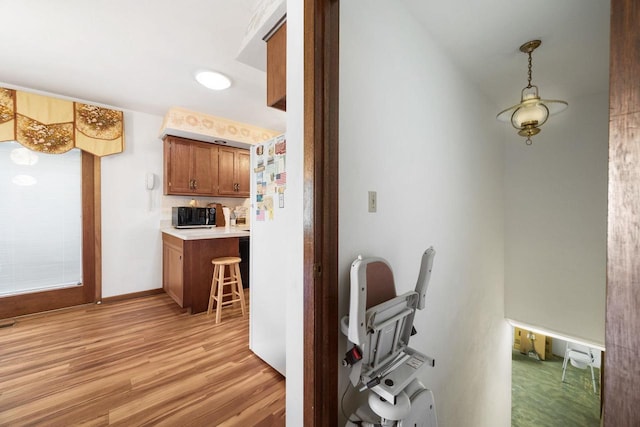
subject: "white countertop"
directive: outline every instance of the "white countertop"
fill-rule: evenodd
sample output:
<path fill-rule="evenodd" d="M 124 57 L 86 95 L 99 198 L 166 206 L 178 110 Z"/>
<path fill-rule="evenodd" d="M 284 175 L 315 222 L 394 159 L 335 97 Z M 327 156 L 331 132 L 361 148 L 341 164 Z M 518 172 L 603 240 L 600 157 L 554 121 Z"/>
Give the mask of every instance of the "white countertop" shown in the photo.
<path fill-rule="evenodd" d="M 191 240 L 212 239 L 238 237 L 250 237 L 249 227 L 245 226 L 238 226 L 236 227 L 220 227 L 206 228 L 184 229 L 177 229 L 173 227 L 165 227 L 161 228 L 161 232 L 178 238 L 184 240 Z"/>

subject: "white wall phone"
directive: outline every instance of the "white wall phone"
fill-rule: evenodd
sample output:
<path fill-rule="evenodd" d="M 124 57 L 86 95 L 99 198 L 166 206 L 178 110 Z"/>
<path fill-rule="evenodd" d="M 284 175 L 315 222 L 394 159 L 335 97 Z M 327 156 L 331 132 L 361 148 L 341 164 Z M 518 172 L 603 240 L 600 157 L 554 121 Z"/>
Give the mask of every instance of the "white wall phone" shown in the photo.
<path fill-rule="evenodd" d="M 155 174 L 150 172 L 148 172 L 145 176 L 145 186 L 147 191 L 148 197 L 148 210 L 150 213 L 153 209 L 153 195 L 152 190 L 154 189 L 155 185 Z"/>
<path fill-rule="evenodd" d="M 152 173 L 147 173 L 146 176 L 146 189 L 149 190 L 153 190 L 153 189 L 155 185 L 155 175 Z"/>

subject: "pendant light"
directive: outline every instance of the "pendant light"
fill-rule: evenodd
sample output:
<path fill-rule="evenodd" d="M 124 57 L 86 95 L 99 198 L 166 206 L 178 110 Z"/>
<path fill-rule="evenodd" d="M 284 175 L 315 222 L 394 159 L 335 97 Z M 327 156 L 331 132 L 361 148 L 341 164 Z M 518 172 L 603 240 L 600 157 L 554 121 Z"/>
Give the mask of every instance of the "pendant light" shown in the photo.
<path fill-rule="evenodd" d="M 504 110 L 497 115 L 498 120 L 506 122 L 511 122 L 512 126 L 518 130 L 518 135 L 526 137 L 526 145 L 532 145 L 531 137 L 541 132 L 540 128 L 547 120 L 550 115 L 556 114 L 564 110 L 568 107 L 568 103 L 560 100 L 549 100 L 541 99 L 538 92 L 538 87 L 532 84 L 532 52 L 541 45 L 541 40 L 533 40 L 524 44 L 520 47 L 520 51 L 528 55 L 528 85 L 522 90 L 520 103 Z"/>

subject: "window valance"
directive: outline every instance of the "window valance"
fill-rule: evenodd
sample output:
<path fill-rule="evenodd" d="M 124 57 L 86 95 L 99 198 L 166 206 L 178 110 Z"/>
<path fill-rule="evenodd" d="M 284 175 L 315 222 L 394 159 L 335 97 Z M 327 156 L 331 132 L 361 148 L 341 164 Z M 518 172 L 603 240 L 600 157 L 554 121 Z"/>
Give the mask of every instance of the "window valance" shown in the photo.
<path fill-rule="evenodd" d="M 15 141 L 32 150 L 45 153 L 56 154 L 63 153 L 75 147 L 97 156 L 102 156 L 119 153 L 124 150 L 124 128 L 122 111 L 114 110 L 83 103 L 64 100 L 11 89 L 0 88 L 0 142 Z"/>

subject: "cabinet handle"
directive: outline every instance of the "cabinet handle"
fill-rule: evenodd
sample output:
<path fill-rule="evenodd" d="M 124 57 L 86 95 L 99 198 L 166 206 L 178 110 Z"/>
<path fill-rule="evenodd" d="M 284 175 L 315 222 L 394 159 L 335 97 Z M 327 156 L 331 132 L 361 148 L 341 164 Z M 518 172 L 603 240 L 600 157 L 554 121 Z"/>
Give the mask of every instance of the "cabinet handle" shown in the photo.
<path fill-rule="evenodd" d="M 197 188 L 197 182 L 194 178 L 193 183 L 193 189 L 196 190 Z"/>

